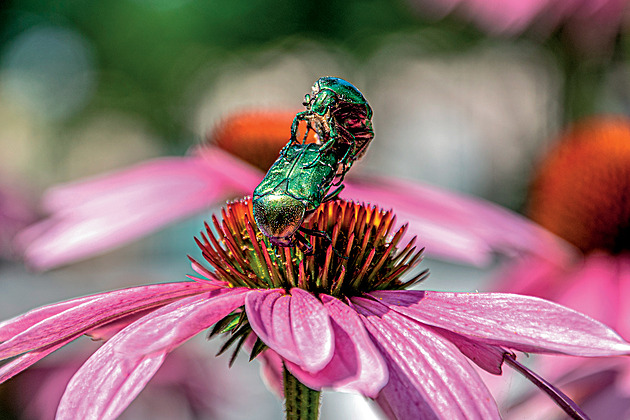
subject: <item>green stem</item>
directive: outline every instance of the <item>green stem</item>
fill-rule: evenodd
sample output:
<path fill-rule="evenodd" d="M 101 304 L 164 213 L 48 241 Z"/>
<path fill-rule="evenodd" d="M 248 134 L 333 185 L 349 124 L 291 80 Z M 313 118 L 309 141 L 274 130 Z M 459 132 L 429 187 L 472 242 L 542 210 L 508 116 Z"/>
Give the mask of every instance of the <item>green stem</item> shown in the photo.
<path fill-rule="evenodd" d="M 309 388 L 303 384 L 296 378 L 284 367 L 283 371 L 283 375 L 285 402 L 286 420 L 318 420 L 321 396 L 321 392 Z"/>

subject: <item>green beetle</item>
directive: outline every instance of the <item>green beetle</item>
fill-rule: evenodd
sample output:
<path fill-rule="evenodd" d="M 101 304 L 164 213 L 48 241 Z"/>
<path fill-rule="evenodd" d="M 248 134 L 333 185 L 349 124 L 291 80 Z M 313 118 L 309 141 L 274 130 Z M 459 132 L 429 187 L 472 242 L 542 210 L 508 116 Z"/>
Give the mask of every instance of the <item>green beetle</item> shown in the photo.
<path fill-rule="evenodd" d="M 262 233 L 269 238 L 272 244 L 284 247 L 294 245 L 296 238 L 299 244 L 306 245 L 308 254 L 313 251 L 307 239 L 299 232 L 324 236 L 322 232 L 306 229 L 301 226 L 306 216 L 314 211 L 321 203 L 336 197 L 344 186 L 340 186 L 332 193 L 327 195 L 328 190 L 333 186 L 339 163 L 332 149 L 326 149 L 315 143 L 305 144 L 289 142 L 262 181 L 254 190 L 252 203 L 255 222 Z"/>
<path fill-rule="evenodd" d="M 374 136 L 372 125 L 372 109 L 360 91 L 352 84 L 340 78 L 328 76 L 318 79 L 313 85 L 311 94 L 306 94 L 304 104 L 307 109 L 295 115 L 291 130 L 291 140 L 294 144 L 299 142 L 296 137 L 300 121 L 307 121 L 307 129 L 304 139 L 312 128 L 317 134 L 319 144 L 323 145 L 325 149 L 331 148 L 339 160 L 342 179 L 353 163 L 363 155 Z"/>

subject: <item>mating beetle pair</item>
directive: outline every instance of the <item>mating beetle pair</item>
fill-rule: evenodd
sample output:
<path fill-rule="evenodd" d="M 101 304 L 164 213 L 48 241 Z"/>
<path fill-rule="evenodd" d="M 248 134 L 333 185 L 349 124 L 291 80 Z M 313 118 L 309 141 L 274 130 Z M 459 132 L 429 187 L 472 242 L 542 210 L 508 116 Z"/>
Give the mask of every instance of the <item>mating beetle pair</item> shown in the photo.
<path fill-rule="evenodd" d="M 322 77 L 314 83 L 311 94 L 306 94 L 303 104 L 307 109 L 296 114 L 291 129 L 291 144 L 299 143 L 296 137 L 299 121 L 307 121 L 307 130 L 304 137 L 305 140 L 310 129 L 316 132 L 319 144 L 323 144 L 323 149 L 332 148 L 340 163 L 341 179 L 350 168 L 353 162 L 363 156 L 374 135 L 371 119 L 372 115 L 372 109 L 360 91 L 350 83 L 342 79 L 334 77 Z"/>
<path fill-rule="evenodd" d="M 326 236 L 324 232 L 315 231 L 302 227 L 303 220 L 322 203 L 336 198 L 343 188 L 341 184 L 346 173 L 355 161 L 363 155 L 374 135 L 371 122 L 372 110 L 360 91 L 347 81 L 334 77 L 322 77 L 313 85 L 311 94 L 305 96 L 306 111 L 300 112 L 295 116 L 291 129 L 291 138 L 253 194 L 253 213 L 256 224 L 264 235 L 276 246 L 292 246 L 295 242 L 306 247 L 307 254 L 312 252 L 312 247 L 303 234 Z M 296 137 L 299 121 L 306 121 L 307 131 L 301 143 Z M 305 143 L 309 129 L 317 133 L 317 143 Z M 329 189 L 333 186 L 340 186 L 328 195 Z"/>

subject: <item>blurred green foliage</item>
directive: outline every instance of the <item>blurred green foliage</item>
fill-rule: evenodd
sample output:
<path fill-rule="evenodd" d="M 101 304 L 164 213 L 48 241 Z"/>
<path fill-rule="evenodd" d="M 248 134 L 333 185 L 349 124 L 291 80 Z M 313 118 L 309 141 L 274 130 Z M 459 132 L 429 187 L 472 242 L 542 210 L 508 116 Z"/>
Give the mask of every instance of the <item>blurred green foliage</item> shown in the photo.
<path fill-rule="evenodd" d="M 180 147 L 189 145 L 191 135 L 184 126 L 182 115 L 189 111 L 182 107 L 182 95 L 190 79 L 200 69 L 238 55 L 248 55 L 257 49 L 280 43 L 287 46 L 306 39 L 343 49 L 359 63 L 379 46 L 379 39 L 388 34 L 403 31 L 424 31 L 427 48 L 438 52 L 466 48 L 481 39 L 482 35 L 469 25 L 453 20 L 436 22 L 423 20 L 404 3 L 385 0 L 325 1 L 285 0 L 273 2 L 258 0 L 217 0 L 213 1 L 163 0 L 56 1 L 23 0 L 6 3 L 1 12 L 0 49 L 16 35 L 32 26 L 44 24 L 66 27 L 77 31 L 91 43 L 97 61 L 98 83 L 96 94 L 83 112 L 106 107 L 144 116 L 169 146 Z M 80 112 L 74 119 L 83 117 Z"/>

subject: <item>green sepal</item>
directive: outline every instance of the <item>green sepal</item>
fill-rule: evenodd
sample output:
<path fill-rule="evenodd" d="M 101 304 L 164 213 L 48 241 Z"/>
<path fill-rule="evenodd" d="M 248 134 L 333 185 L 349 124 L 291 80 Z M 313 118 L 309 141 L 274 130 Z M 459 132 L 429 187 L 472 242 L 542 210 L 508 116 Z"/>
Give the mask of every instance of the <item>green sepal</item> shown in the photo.
<path fill-rule="evenodd" d="M 222 354 L 235 342 L 240 338 L 243 336 L 247 336 L 251 330 L 250 328 L 241 328 L 241 329 L 234 331 L 222 346 L 218 352 L 217 352 L 216 356 L 220 356 Z"/>
<path fill-rule="evenodd" d="M 238 312 L 234 312 L 226 316 L 216 323 L 208 335 L 208 340 L 219 334 L 226 333 L 231 331 L 238 327 L 243 322 L 243 318 L 245 313 L 243 310 Z"/>
<path fill-rule="evenodd" d="M 248 334 L 244 334 L 246 335 L 242 335 L 236 346 L 236 347 L 230 359 L 228 366 L 231 368 L 233 365 L 241 348 L 245 341 L 248 336 Z"/>
<path fill-rule="evenodd" d="M 251 351 L 249 361 L 251 361 L 255 359 L 259 354 L 267 348 L 266 344 L 258 337 L 257 337 L 256 341 Z"/>

